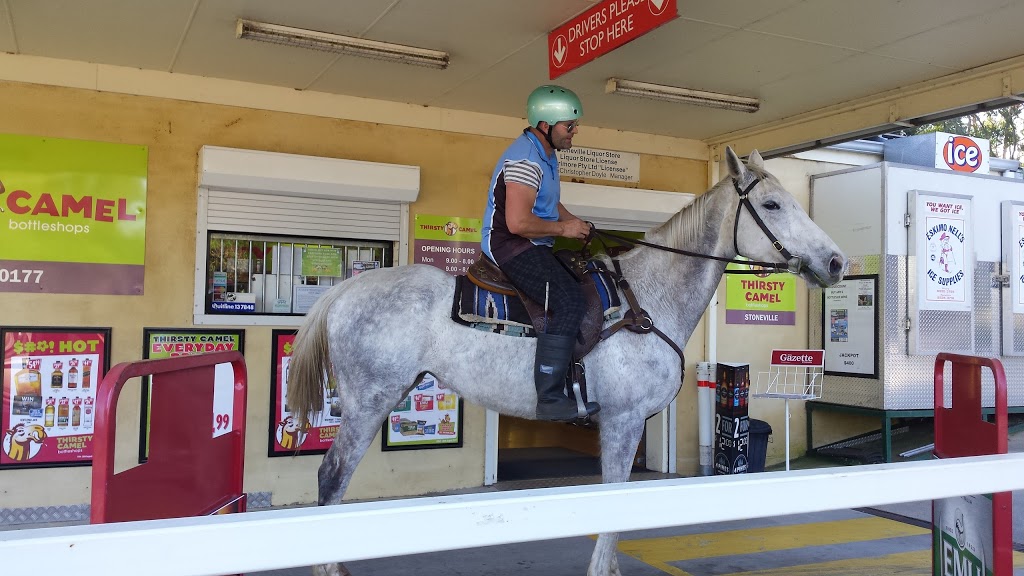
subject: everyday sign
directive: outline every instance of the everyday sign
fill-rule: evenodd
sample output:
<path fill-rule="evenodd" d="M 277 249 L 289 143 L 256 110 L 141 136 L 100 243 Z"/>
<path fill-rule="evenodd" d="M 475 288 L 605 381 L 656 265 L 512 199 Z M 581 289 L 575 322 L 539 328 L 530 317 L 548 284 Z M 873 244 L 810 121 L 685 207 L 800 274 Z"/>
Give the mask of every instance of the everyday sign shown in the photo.
<path fill-rule="evenodd" d="M 647 33 L 678 16 L 676 0 L 605 0 L 549 33 L 549 76 L 552 80 Z"/>

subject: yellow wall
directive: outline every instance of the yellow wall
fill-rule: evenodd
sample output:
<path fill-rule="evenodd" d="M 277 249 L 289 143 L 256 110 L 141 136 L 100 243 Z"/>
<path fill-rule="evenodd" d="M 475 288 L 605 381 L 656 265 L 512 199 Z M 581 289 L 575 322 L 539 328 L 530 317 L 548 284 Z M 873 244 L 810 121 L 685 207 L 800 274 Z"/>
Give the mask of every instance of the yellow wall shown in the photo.
<path fill-rule="evenodd" d="M 188 327 L 192 325 L 197 185 L 197 155 L 202 145 L 210 145 L 421 166 L 421 193 L 410 209 L 413 221 L 416 213 L 480 217 L 487 183 L 497 157 L 517 133 L 513 131 L 503 138 L 177 100 L 0 81 L 1 132 L 144 145 L 149 148 L 148 211 L 145 294 L 138 297 L 108 296 L 5 294 L 0 314 L 0 326 L 112 326 L 112 363 L 141 359 L 142 327 Z M 355 474 L 348 496 L 354 498 L 416 494 L 445 489 L 481 485 L 483 476 L 484 440 L 484 411 L 478 407 L 466 406 L 463 449 L 392 452 L 382 453 L 376 440 Z M 245 491 L 272 491 L 274 505 L 316 500 L 316 470 L 322 457 L 267 458 L 269 389 L 270 327 L 246 329 L 246 356 L 249 372 Z M 1 508 L 88 503 L 91 471 L 89 467 L 0 471 Z M 701 193 L 706 187 L 706 163 L 698 160 L 642 154 L 640 188 Z M 130 386 L 120 401 L 118 423 L 118 469 L 131 466 L 137 454 L 139 392 Z M 687 348 L 691 364 L 703 355 L 701 329 Z M 595 141 L 609 147 L 609 131 L 596 131 Z M 589 147 L 586 127 L 576 142 Z M 685 405 L 694 404 L 683 394 Z"/>

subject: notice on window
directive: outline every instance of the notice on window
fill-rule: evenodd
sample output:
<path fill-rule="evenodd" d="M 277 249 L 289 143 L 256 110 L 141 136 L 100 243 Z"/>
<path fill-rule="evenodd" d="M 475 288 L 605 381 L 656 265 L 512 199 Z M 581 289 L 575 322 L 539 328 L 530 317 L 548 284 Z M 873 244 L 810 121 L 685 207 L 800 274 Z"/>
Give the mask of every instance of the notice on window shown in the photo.
<path fill-rule="evenodd" d="M 340 277 L 342 268 L 342 258 L 341 249 L 336 247 L 323 247 L 305 246 L 301 248 L 301 272 L 303 276 L 321 276 Z"/>

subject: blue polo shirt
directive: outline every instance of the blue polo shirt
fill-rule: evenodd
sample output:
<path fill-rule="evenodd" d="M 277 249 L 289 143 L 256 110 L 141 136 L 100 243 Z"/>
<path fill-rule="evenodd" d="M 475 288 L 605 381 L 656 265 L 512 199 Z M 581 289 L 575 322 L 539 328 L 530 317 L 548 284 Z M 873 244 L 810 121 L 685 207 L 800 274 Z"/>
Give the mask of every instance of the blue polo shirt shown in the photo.
<path fill-rule="evenodd" d="M 542 142 L 527 128 L 505 151 L 497 163 L 492 176 L 483 220 L 482 249 L 489 258 L 500 266 L 514 257 L 535 245 L 554 246 L 554 237 L 546 237 L 530 239 L 510 233 L 506 221 L 506 182 L 515 182 L 527 185 L 538 191 L 532 210 L 533 214 L 546 221 L 559 221 L 560 186 L 557 154 L 546 155 Z"/>

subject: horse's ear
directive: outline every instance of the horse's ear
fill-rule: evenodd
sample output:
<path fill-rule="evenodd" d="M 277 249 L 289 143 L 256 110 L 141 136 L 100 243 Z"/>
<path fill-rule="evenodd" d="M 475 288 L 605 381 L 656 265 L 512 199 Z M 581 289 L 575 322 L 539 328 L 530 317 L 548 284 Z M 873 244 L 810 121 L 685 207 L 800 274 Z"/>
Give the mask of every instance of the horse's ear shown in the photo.
<path fill-rule="evenodd" d="M 726 161 L 731 178 L 737 180 L 741 180 L 743 175 L 747 172 L 742 162 L 732 149 L 733 148 L 726 146 Z"/>
<path fill-rule="evenodd" d="M 756 149 L 750 152 L 750 154 L 748 157 L 748 165 L 762 169 L 764 168 L 764 160 Z"/>

